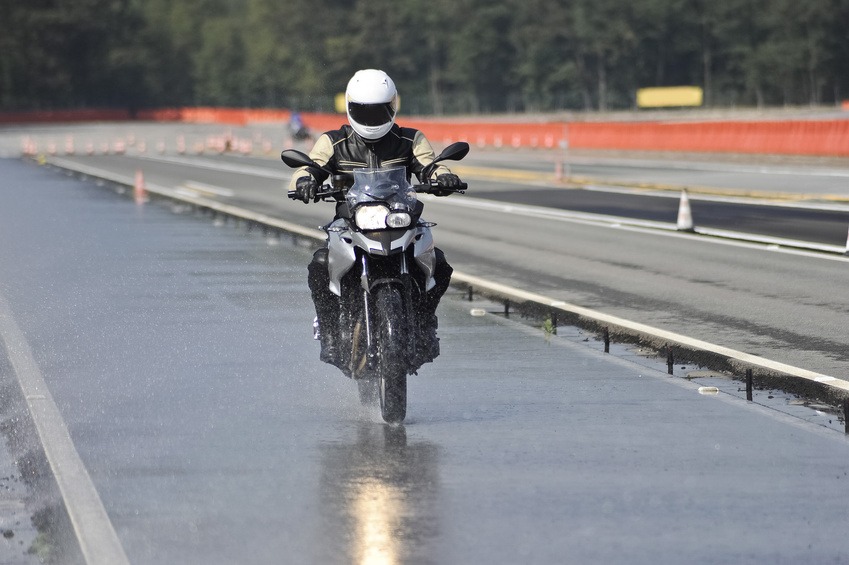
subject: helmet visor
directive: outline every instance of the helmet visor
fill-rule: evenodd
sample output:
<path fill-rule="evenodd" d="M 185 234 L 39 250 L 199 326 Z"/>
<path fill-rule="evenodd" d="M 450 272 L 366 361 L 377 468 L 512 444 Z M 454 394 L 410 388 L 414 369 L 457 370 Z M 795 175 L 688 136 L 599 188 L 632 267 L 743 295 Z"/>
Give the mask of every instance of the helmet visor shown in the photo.
<path fill-rule="evenodd" d="M 394 119 L 395 113 L 395 105 L 393 100 L 389 102 L 372 104 L 364 104 L 353 102 L 348 102 L 348 112 L 351 119 L 359 124 L 366 126 L 380 126 L 389 123 Z"/>

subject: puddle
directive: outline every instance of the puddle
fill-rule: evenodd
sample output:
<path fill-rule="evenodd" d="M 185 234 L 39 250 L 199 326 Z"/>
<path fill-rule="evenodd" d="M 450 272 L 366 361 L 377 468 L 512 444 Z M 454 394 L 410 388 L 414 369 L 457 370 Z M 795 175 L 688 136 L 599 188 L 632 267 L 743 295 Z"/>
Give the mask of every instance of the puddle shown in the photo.
<path fill-rule="evenodd" d="M 753 388 L 753 402 L 817 425 L 829 428 L 840 432 L 844 432 L 844 421 L 842 412 L 839 408 L 808 399 L 776 389 L 768 388 L 759 389 Z M 715 387 L 721 392 L 746 400 L 746 385 L 745 380 L 735 380 L 732 376 L 714 371 L 693 368 L 685 373 L 683 377 L 703 387 Z"/>

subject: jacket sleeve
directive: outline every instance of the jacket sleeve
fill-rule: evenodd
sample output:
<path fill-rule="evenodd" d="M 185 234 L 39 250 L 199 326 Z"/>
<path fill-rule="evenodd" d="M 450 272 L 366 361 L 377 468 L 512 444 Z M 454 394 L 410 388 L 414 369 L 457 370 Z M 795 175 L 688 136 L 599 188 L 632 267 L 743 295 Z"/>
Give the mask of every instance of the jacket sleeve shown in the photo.
<path fill-rule="evenodd" d="M 309 157 L 318 164 L 324 166 L 329 163 L 334 154 L 332 142 L 329 136 L 325 133 L 320 136 L 309 153 Z M 295 190 L 297 179 L 307 176 L 313 176 L 317 182 L 322 183 L 327 177 L 325 172 L 309 167 L 301 167 L 295 171 L 290 181 L 288 190 Z"/>
<path fill-rule="evenodd" d="M 421 131 L 416 131 L 413 141 L 413 146 L 412 148 L 414 157 L 419 164 L 418 168 L 415 172 L 418 176 L 423 167 L 431 163 L 437 157 L 430 143 Z M 431 178 L 436 178 L 438 175 L 451 172 L 446 166 L 438 165 Z M 419 179 L 423 182 L 430 179 Z"/>

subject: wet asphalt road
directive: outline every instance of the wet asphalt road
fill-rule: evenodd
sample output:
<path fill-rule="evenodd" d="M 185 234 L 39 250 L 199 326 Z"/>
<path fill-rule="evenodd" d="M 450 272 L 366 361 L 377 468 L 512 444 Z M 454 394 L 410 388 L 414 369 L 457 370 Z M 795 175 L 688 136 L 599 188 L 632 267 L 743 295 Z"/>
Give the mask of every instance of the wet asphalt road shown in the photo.
<path fill-rule="evenodd" d="M 458 270 L 628 319 L 839 378 L 849 375 L 849 360 L 845 345 L 849 340 L 845 315 L 849 310 L 849 294 L 835 291 L 847 285 L 846 258 L 835 254 L 799 256 L 750 245 L 652 230 L 640 231 L 610 223 L 585 222 L 548 215 L 493 209 L 489 204 L 464 195 L 431 200 L 426 204 L 425 218 L 438 223 L 436 239 Z M 326 223 L 332 205 L 324 203 L 306 205 L 284 199 L 286 171 L 274 161 L 187 155 L 142 158 L 112 155 L 63 159 L 73 166 L 89 166 L 131 180 L 136 170 L 143 170 L 147 182 L 170 188 L 195 184 L 232 193 L 217 200 L 313 227 Z M 518 191 L 518 183 L 476 181 L 469 192 Z M 546 190 L 538 186 L 525 186 L 529 201 Z M 674 199 L 652 198 L 672 205 Z M 794 234 L 794 222 L 783 224 Z M 563 190 L 564 199 L 577 191 Z"/>
<path fill-rule="evenodd" d="M 849 444 L 841 434 L 726 395 L 702 396 L 696 383 L 669 378 L 650 363 L 634 356 L 608 357 L 580 336 L 546 339 L 540 331 L 494 315 L 469 317 L 470 304 L 453 296 L 440 307 L 443 355 L 410 381 L 410 411 L 405 427 L 390 428 L 380 423 L 376 409 L 359 407 L 354 385 L 318 359 L 304 274 L 309 252 L 166 206 L 138 206 L 108 189 L 19 162 L 0 160 L 0 290 L 11 304 L 132 563 L 517 563 L 587 562 L 610 563 L 849 563 L 845 501 L 849 491 Z"/>

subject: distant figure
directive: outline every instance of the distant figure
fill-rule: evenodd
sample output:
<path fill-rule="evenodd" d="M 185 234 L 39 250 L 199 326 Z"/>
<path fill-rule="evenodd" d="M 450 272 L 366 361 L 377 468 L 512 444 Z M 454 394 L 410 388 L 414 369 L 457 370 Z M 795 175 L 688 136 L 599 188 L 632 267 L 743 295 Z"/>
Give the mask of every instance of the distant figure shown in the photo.
<path fill-rule="evenodd" d="M 309 131 L 305 125 L 299 112 L 294 111 L 291 115 L 289 125 L 291 134 L 294 140 L 303 141 L 311 138 Z"/>

